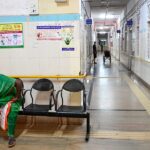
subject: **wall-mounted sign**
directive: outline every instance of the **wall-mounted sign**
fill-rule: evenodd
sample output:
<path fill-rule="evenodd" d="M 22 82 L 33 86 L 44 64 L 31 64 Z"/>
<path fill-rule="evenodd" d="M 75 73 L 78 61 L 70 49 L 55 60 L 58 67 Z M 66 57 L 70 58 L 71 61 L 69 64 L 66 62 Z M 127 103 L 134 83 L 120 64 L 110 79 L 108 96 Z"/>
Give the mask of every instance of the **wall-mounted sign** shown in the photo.
<path fill-rule="evenodd" d="M 74 48 L 62 48 L 62 51 L 74 51 L 76 49 Z"/>
<path fill-rule="evenodd" d="M 117 30 L 117 33 L 121 33 L 121 31 L 119 30 Z"/>
<path fill-rule="evenodd" d="M 24 46 L 23 39 L 23 25 L 20 23 L 15 23 L 13 24 L 0 24 L 0 48 L 17 48 L 22 47 Z"/>
<path fill-rule="evenodd" d="M 64 25 L 66 26 L 62 26 L 61 37 L 62 35 L 62 51 L 74 51 L 75 50 L 74 45 L 74 35 L 75 37 L 74 33 L 75 35 L 74 30 L 74 26 L 72 25 Z"/>
<path fill-rule="evenodd" d="M 37 36 L 37 40 L 62 40 L 61 33 L 62 26 L 61 28 L 61 26 L 53 25 L 43 25 L 45 26 L 40 25 L 42 26 L 37 26 L 37 34 L 36 32 Z"/>
<path fill-rule="evenodd" d="M 86 19 L 86 24 L 88 25 L 92 25 L 92 19 Z"/>
<path fill-rule="evenodd" d="M 36 39 L 39 41 L 49 40 L 50 41 L 60 41 L 62 46 L 62 51 L 73 51 L 75 50 L 74 41 L 75 34 L 74 29 L 75 31 L 75 26 L 73 25 L 67 25 L 62 23 L 58 25 L 51 23 L 51 25 L 42 25 L 36 26 Z"/>
<path fill-rule="evenodd" d="M 130 27 L 133 25 L 133 20 L 131 19 L 127 21 L 127 26 Z"/>

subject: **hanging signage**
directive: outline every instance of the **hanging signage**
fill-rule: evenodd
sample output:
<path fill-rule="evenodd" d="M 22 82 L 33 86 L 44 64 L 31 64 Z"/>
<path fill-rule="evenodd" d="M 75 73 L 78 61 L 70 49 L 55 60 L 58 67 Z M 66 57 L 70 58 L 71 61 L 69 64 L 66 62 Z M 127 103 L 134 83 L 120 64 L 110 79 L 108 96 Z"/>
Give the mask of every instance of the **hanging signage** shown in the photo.
<path fill-rule="evenodd" d="M 133 25 L 133 20 L 131 19 L 127 21 L 127 26 L 130 27 Z"/>
<path fill-rule="evenodd" d="M 92 25 L 92 19 L 86 19 L 86 24 L 88 25 Z"/>
<path fill-rule="evenodd" d="M 23 39 L 23 25 L 20 23 L 17 23 L 13 24 L 0 24 L 0 48 L 19 48 L 24 46 Z"/>

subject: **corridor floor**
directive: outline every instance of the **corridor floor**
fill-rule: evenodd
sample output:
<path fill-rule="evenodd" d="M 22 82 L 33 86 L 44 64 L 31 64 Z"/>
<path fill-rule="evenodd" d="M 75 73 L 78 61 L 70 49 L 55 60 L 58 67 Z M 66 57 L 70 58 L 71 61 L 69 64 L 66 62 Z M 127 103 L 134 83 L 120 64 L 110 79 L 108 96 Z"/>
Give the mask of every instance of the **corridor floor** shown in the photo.
<path fill-rule="evenodd" d="M 108 61 L 104 66 L 102 60 L 102 56 L 100 55 L 97 60 L 97 64 L 93 65 L 91 71 L 91 75 L 87 77 L 86 83 L 91 83 L 92 87 L 90 89 L 91 91 L 89 95 L 90 97 L 88 110 L 91 116 L 91 132 L 89 142 L 84 142 L 85 131 L 86 127 L 84 122 L 82 125 L 57 125 L 51 124 L 50 126 L 46 118 L 44 123 L 40 122 L 32 121 L 32 118 L 29 118 L 32 122 L 32 124 L 26 124 L 25 119 L 21 116 L 19 116 L 18 121 L 16 133 L 17 133 L 17 143 L 15 147 L 11 148 L 13 150 L 80 150 L 150 150 L 150 99 L 149 90 L 133 75 L 128 71 L 118 62 L 113 59 L 111 66 Z M 8 149 L 7 144 L 6 136 L 4 132 L 0 131 L 0 150 L 4 150 Z"/>

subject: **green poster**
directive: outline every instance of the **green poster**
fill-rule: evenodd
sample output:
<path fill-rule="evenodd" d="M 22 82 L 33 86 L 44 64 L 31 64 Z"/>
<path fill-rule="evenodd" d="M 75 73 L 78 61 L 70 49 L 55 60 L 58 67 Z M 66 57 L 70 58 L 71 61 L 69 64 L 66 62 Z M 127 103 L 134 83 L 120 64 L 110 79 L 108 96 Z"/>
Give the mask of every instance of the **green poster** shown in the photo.
<path fill-rule="evenodd" d="M 0 48 L 17 48 L 24 47 L 23 36 L 23 25 L 20 23 L 16 23 L 12 24 L 0 24 Z"/>

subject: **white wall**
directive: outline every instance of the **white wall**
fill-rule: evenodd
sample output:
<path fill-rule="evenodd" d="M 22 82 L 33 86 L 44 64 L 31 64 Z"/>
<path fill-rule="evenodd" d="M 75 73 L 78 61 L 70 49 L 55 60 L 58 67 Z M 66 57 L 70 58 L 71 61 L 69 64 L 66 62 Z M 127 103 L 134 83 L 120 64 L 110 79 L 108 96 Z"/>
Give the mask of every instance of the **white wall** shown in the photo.
<path fill-rule="evenodd" d="M 67 0 L 67 3 L 56 3 L 55 0 L 39 0 L 39 10 L 40 14 L 62 14 L 75 13 L 79 13 L 80 11 L 80 0 Z"/>
<path fill-rule="evenodd" d="M 125 42 L 125 31 L 127 34 L 126 50 L 124 46 L 120 47 L 122 48 L 121 53 L 120 60 L 126 67 L 130 68 L 130 63 L 131 65 L 131 70 L 136 74 L 143 80 L 150 85 L 150 75 L 149 77 L 150 71 L 150 58 L 148 57 L 148 53 L 150 53 L 150 43 L 149 45 L 150 39 L 150 33 L 149 35 L 150 30 L 150 26 L 148 22 L 149 20 L 149 16 L 148 5 L 150 1 L 148 0 L 143 3 L 144 0 L 139 1 L 137 0 L 130 0 L 125 10 L 122 14 L 120 18 L 121 18 L 121 30 L 123 27 L 123 30 L 121 34 L 121 40 L 120 44 Z M 131 27 L 127 27 L 127 30 L 125 30 L 125 25 L 127 20 L 128 20 L 131 19 L 133 20 L 133 26 Z M 112 49 L 113 49 L 113 54 L 116 55 L 117 53 L 117 49 L 114 47 L 116 46 L 118 42 L 114 40 L 115 43 Z M 129 36 L 130 32 L 132 32 L 132 37 Z M 130 43 L 132 44 L 132 48 L 131 49 Z M 130 12 L 129 14 L 127 13 Z M 125 17 L 126 15 L 126 19 Z M 131 56 L 132 54 L 132 58 Z"/>
<path fill-rule="evenodd" d="M 0 65 L 1 73 L 9 75 L 78 75 L 81 71 L 81 64 L 80 59 L 81 61 L 80 48 L 80 11 L 79 0 L 70 0 L 66 3 L 56 3 L 55 0 L 39 0 L 39 16 L 5 16 L 7 17 L 0 16 L 0 24 L 15 23 L 23 23 L 24 44 L 24 48 L 0 48 Z M 63 44 L 63 40 L 37 40 L 37 28 L 36 30 L 37 25 L 50 25 L 54 26 L 63 25 L 70 25 L 74 26 L 74 34 L 72 46 L 74 47 L 74 51 L 62 51 Z M 24 20 L 18 18 L 25 18 Z M 10 11 L 8 10 L 7 14 Z"/>
<path fill-rule="evenodd" d="M 76 49 L 73 51 L 62 51 L 63 44 L 63 40 L 37 40 L 37 36 L 36 35 L 38 31 L 36 30 L 37 25 L 53 25 L 56 23 L 51 21 L 50 22 L 46 21 L 48 22 L 26 22 L 23 24 L 24 28 L 24 48 L 8 48 L 10 49 L 5 48 L 1 49 L 0 53 L 0 63 L 1 73 L 9 75 L 79 75 L 80 69 L 80 39 L 79 41 L 80 36 L 79 29 L 80 25 L 79 21 L 64 21 L 58 22 L 58 24 L 63 25 L 74 25 L 74 39 L 73 47 Z"/>
<path fill-rule="evenodd" d="M 80 0 L 68 0 L 67 3 L 59 4 L 55 3 L 55 0 L 39 0 L 39 15 L 35 16 L 7 16 L 3 17 L 0 13 L 0 24 L 15 23 L 23 23 L 24 44 L 24 48 L 0 48 L 0 73 L 3 74 L 16 76 L 15 75 L 27 76 L 26 75 L 32 76 L 41 75 L 45 76 L 58 75 L 78 75 L 86 72 L 87 57 L 87 49 L 89 52 L 89 27 L 85 27 L 85 18 L 81 19 Z M 74 49 L 73 51 L 62 51 L 62 47 L 64 46 L 64 40 L 37 40 L 37 32 L 38 34 L 37 26 L 49 26 L 73 26 L 74 33 L 73 34 L 72 45 Z M 81 104 L 81 93 L 74 95 L 65 95 L 65 102 L 73 104 Z M 62 85 L 67 79 L 57 79 L 59 80 L 54 79 L 55 90 L 60 90 Z M 30 80 L 23 80 L 25 84 L 25 89 L 29 89 L 35 80 L 36 79 Z M 29 104 L 28 96 L 26 104 Z M 47 35 L 51 36 L 50 35 L 47 29 Z M 90 9 L 87 4 L 85 5 Z M 85 17 L 88 18 L 88 16 Z"/>

